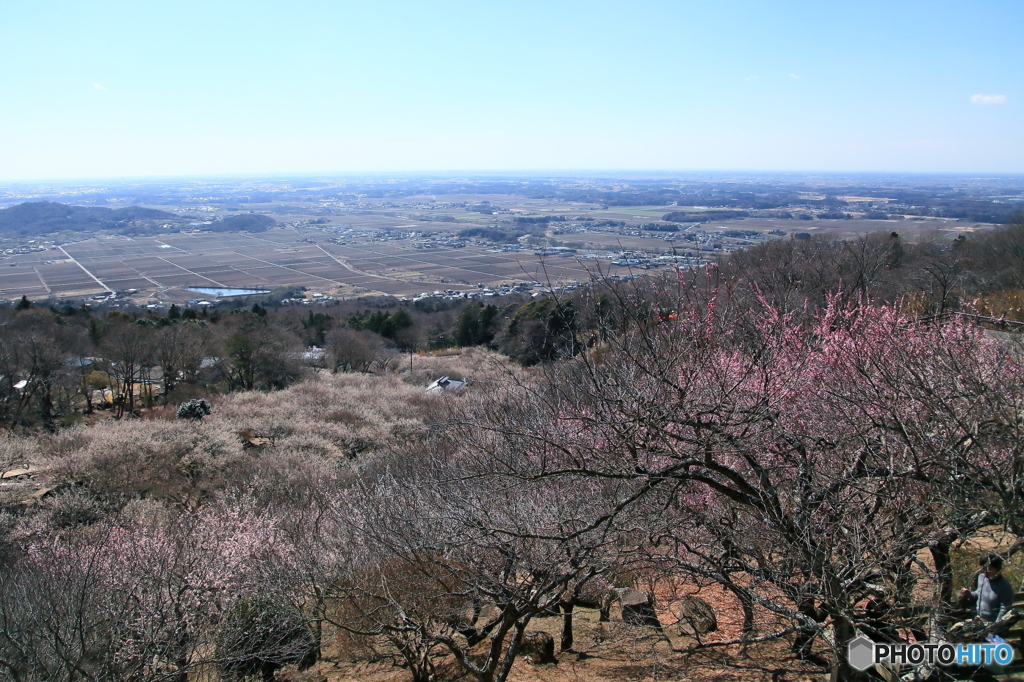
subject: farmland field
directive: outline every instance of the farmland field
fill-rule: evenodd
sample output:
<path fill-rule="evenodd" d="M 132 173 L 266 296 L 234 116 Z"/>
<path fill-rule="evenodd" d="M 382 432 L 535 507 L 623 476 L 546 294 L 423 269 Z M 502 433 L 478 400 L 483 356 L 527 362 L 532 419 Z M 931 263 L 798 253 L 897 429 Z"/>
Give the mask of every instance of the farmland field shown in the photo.
<path fill-rule="evenodd" d="M 195 221 L 198 230 L 149 236 L 129 236 L 98 233 L 74 242 L 47 241 L 21 242 L 0 257 L 0 299 L 82 299 L 112 291 L 141 304 L 184 302 L 198 297 L 186 287 L 269 290 L 292 287 L 342 297 L 376 294 L 412 296 L 437 290 L 457 290 L 533 281 L 554 285 L 588 281 L 594 272 L 616 275 L 634 274 L 630 268 L 611 264 L 617 260 L 650 257 L 676 252 L 682 255 L 711 257 L 763 240 L 800 232 L 846 238 L 877 230 L 898 231 L 905 235 L 968 231 L 976 228 L 947 219 L 877 220 L 799 220 L 756 217 L 713 221 L 676 233 L 641 229 L 677 208 L 673 206 L 607 206 L 505 195 L 409 197 L 403 205 L 361 203 L 354 206 L 326 206 L 316 202 L 250 205 L 252 212 L 279 216 L 279 226 L 261 233 L 211 232 Z M 531 246 L 505 251 L 502 245 L 458 236 L 465 229 L 534 230 L 534 244 L 560 245 L 572 251 L 538 257 Z M 204 221 L 231 210 L 202 208 Z M 699 221 L 702 209 L 686 209 Z M 188 216 L 196 207 L 175 208 Z"/>
<path fill-rule="evenodd" d="M 506 282 L 536 281 L 558 283 L 589 280 L 593 264 L 580 263 L 574 258 L 547 257 L 543 260 L 528 250 L 493 254 L 483 246 L 415 248 L 409 240 L 331 243 L 323 231 L 286 228 L 260 233 L 185 233 L 146 237 L 109 237 L 84 241 L 49 250 L 10 257 L 0 263 L 0 298 L 84 297 L 110 291 L 139 290 L 133 299 L 181 302 L 198 297 L 184 287 L 252 288 L 305 287 L 313 291 L 343 295 L 378 293 L 406 296 L 439 289 L 465 290 Z M 606 261 L 602 267 L 626 274 L 627 268 L 610 267 Z"/>

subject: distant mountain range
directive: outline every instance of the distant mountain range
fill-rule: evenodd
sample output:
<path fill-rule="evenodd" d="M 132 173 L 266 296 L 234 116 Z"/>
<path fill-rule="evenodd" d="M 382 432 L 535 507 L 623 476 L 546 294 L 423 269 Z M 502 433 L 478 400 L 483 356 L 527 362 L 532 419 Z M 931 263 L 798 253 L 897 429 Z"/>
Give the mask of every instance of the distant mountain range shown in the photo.
<path fill-rule="evenodd" d="M 169 212 L 136 206 L 115 209 L 100 207 L 84 207 L 44 201 L 24 203 L 0 210 L 0 234 L 7 236 L 25 236 L 57 232 L 66 230 L 80 231 L 112 230 L 126 227 L 134 221 L 146 219 L 168 219 L 177 221 L 181 217 Z"/>

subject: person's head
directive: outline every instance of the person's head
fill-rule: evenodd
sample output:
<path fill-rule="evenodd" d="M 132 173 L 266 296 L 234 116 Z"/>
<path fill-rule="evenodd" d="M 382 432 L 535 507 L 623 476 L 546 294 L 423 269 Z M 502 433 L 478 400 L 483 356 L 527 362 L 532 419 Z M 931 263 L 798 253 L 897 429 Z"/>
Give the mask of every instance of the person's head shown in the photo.
<path fill-rule="evenodd" d="M 1003 561 L 1000 556 L 993 554 L 989 554 L 982 557 L 979 561 L 980 568 L 987 576 L 992 577 L 996 576 L 1002 571 Z"/>

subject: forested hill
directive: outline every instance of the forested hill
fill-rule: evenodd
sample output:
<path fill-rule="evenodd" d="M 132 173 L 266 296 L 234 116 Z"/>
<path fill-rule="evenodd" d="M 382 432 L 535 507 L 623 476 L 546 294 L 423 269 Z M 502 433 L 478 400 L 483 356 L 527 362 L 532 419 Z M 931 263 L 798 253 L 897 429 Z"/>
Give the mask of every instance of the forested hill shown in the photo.
<path fill-rule="evenodd" d="M 164 211 L 136 206 L 114 209 L 102 207 L 84 207 L 44 201 L 25 203 L 0 210 L 0 234 L 7 236 L 22 236 L 57 232 L 65 230 L 80 231 L 108 230 L 122 228 L 135 221 L 145 219 L 179 219 L 175 214 Z"/>

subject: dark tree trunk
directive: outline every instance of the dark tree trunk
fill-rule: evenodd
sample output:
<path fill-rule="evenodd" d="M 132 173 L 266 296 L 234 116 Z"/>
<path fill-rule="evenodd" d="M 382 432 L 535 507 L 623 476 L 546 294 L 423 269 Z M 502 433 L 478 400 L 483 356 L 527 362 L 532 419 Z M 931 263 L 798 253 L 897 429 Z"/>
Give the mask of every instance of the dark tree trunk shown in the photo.
<path fill-rule="evenodd" d="M 722 584 L 734 594 L 740 602 L 743 616 L 742 631 L 743 636 L 749 636 L 753 634 L 755 629 L 754 618 L 753 603 L 748 595 L 730 580 L 726 580 Z"/>
<path fill-rule="evenodd" d="M 938 540 L 930 548 L 931 553 L 935 567 L 939 590 L 939 596 L 942 603 L 947 604 L 952 603 L 952 573 L 949 543 L 943 540 Z"/>
<path fill-rule="evenodd" d="M 848 642 L 855 638 L 856 632 L 852 623 L 844 618 L 836 618 L 833 623 L 838 659 L 834 664 L 831 671 L 831 678 L 837 682 L 866 682 L 869 678 L 867 674 L 856 670 L 849 663 L 845 654 Z"/>
<path fill-rule="evenodd" d="M 568 651 L 572 649 L 574 643 L 573 628 L 573 610 L 574 606 L 571 601 L 567 601 L 560 604 L 562 612 L 562 626 L 560 644 L 560 651 Z"/>
<path fill-rule="evenodd" d="M 42 382 L 42 391 L 40 395 L 40 416 L 44 427 L 47 431 L 52 433 L 56 430 L 55 425 L 52 395 L 50 386 L 48 382 Z"/>

